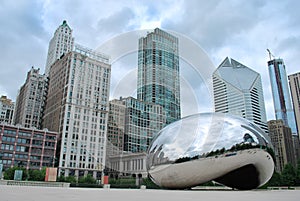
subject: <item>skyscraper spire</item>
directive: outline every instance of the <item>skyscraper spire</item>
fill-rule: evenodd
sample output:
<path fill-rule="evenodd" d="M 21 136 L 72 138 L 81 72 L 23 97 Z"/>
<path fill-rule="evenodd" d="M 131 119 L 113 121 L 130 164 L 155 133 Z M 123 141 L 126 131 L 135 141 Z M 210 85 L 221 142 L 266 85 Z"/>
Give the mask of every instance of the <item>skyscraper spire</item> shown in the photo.
<path fill-rule="evenodd" d="M 50 41 L 49 45 L 47 58 L 45 70 L 45 73 L 48 77 L 50 69 L 50 68 L 52 64 L 64 54 L 65 54 L 73 50 L 74 44 L 74 39 L 72 36 L 72 30 L 68 25 L 66 20 L 64 20 L 62 24 L 57 28 L 52 39 Z"/>

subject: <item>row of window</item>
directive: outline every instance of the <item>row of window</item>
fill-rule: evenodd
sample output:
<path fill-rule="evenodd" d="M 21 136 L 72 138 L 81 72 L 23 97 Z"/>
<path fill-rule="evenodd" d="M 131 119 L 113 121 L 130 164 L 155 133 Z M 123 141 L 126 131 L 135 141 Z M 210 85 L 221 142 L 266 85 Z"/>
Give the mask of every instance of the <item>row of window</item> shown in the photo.
<path fill-rule="evenodd" d="M 14 158 L 19 159 L 28 159 L 28 154 L 16 154 L 15 153 Z M 30 155 L 30 160 L 41 160 L 42 157 L 39 155 Z M 2 157 L 5 158 L 13 158 L 13 154 L 11 153 L 3 153 Z M 45 157 L 44 155 L 43 160 L 46 161 L 44 160 L 49 161 L 51 162 L 53 159 L 53 157 Z"/>
<path fill-rule="evenodd" d="M 29 137 L 33 136 L 32 135 L 31 133 L 23 132 L 24 131 L 19 131 L 18 134 L 18 136 Z M 16 131 L 14 130 L 9 130 L 5 129 L 3 133 L 3 134 L 10 135 L 16 135 Z M 43 139 L 44 137 L 44 135 L 42 134 L 35 134 L 34 133 L 33 138 L 39 138 Z M 56 140 L 56 136 L 48 135 L 46 135 L 46 139 L 51 140 Z M 5 136 L 3 136 L 2 140 L 7 141 L 14 139 L 14 138 L 9 137 Z M 15 141 L 10 141 L 13 142 Z M 5 140 L 6 139 L 8 140 Z"/>
<path fill-rule="evenodd" d="M 1 150 L 15 151 L 14 150 L 14 144 L 6 144 L 2 143 L 1 146 Z M 29 147 L 27 146 L 18 146 L 20 145 L 16 146 L 16 151 L 21 152 L 27 152 L 29 151 Z M 32 150 L 32 154 L 33 153 L 41 154 L 42 150 L 40 147 L 40 149 L 38 148 L 34 148 L 33 146 Z M 44 151 L 45 154 L 49 155 L 53 155 L 53 149 L 47 149 L 45 148 Z M 53 142 L 45 142 L 45 147 L 50 147 L 53 148 L 55 145 L 55 143 Z M 20 140 L 19 138 L 18 140 Z M 24 140 L 23 138 L 22 140 Z M 24 144 L 26 144 L 25 142 Z"/>

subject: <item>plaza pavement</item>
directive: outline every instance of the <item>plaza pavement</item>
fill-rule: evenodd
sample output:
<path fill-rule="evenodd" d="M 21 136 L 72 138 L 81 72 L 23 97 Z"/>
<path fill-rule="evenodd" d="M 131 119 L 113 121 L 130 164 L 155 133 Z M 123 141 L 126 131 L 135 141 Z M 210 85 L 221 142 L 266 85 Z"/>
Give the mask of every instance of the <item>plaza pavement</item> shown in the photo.
<path fill-rule="evenodd" d="M 300 201 L 300 190 L 263 190 L 241 191 L 210 191 L 188 190 L 184 190 L 180 191 L 176 190 L 153 190 L 147 189 L 143 190 L 137 189 L 112 189 L 70 188 L 42 187 L 12 186 L 8 186 L 0 185 L 0 201 L 186 201 L 184 200 L 191 201 L 220 201 L 270 201 Z"/>

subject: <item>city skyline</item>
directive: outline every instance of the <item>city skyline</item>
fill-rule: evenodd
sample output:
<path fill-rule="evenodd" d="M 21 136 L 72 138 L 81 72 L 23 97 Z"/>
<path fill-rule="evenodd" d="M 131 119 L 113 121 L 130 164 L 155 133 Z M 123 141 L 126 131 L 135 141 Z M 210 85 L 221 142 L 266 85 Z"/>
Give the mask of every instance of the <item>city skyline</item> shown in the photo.
<path fill-rule="evenodd" d="M 300 28 L 296 26 L 298 17 L 297 9 L 299 2 L 295 1 L 275 2 L 268 1 L 259 3 L 255 2 L 242 3 L 238 2 L 217 2 L 203 3 L 195 1 L 180 1 L 175 4 L 170 4 L 165 2 L 153 3 L 143 1 L 135 2 L 133 7 L 127 2 L 109 3 L 105 2 L 99 3 L 92 1 L 88 2 L 83 5 L 73 5 L 67 1 L 62 3 L 25 1 L 16 5 L 12 2 L 5 1 L 0 8 L 2 15 L 8 17 L 1 17 L 6 21 L 1 22 L 4 32 L 0 34 L 1 46 L 2 76 L 0 83 L 0 93 L 15 101 L 18 89 L 24 81 L 26 73 L 31 67 L 40 68 L 43 73 L 47 55 L 47 47 L 55 29 L 65 19 L 72 29 L 77 42 L 91 48 L 96 48 L 107 40 L 119 34 L 138 29 L 153 29 L 157 27 L 167 31 L 174 31 L 187 36 L 196 42 L 208 55 L 216 66 L 227 56 L 235 58 L 260 73 L 262 77 L 267 114 L 267 119 L 275 119 L 273 104 L 267 66 L 268 57 L 266 49 L 269 48 L 275 56 L 283 58 L 285 62 L 288 75 L 298 72 L 297 65 L 297 55 L 299 51 L 300 35 Z M 111 69 L 122 69 L 113 76 L 118 76 L 129 71 L 133 68 L 137 68 L 137 62 L 120 62 L 117 67 L 113 65 Z M 192 112 L 194 108 L 188 108 L 183 106 L 183 117 Z M 201 102 L 200 111 L 208 110 L 207 102 Z M 77 9 L 85 16 L 79 14 L 74 16 L 72 10 Z M 280 15 L 276 15 L 276 10 L 286 14 L 284 18 Z M 222 11 L 230 10 L 229 14 L 217 15 Z"/>

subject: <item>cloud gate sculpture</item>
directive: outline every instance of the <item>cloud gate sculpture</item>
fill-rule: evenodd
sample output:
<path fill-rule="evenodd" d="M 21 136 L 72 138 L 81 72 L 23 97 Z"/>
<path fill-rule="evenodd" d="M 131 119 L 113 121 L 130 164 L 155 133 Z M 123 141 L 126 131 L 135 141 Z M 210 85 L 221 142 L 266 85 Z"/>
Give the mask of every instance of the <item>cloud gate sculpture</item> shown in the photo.
<path fill-rule="evenodd" d="M 269 139 L 260 128 L 247 120 L 236 116 L 220 113 L 205 113 L 188 116 L 167 126 L 158 133 L 154 138 L 148 150 L 147 157 L 147 167 L 150 178 L 158 185 L 164 188 L 177 189 L 183 189 L 193 187 L 212 180 L 226 186 L 242 190 L 247 190 L 257 188 L 265 184 L 271 178 L 274 168 L 274 153 Z"/>

